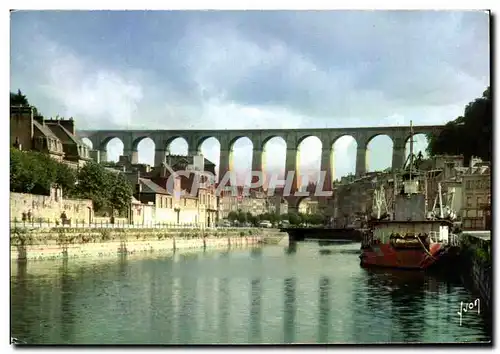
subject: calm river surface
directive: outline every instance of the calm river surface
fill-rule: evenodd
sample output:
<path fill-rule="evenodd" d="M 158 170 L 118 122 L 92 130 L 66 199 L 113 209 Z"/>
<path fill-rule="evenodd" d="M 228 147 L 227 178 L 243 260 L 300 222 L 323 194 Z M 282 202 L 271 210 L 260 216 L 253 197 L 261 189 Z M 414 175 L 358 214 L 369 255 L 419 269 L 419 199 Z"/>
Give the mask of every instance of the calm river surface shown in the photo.
<path fill-rule="evenodd" d="M 460 302 L 473 301 L 476 297 L 457 283 L 415 273 L 387 271 L 369 271 L 359 267 L 359 244 L 322 244 L 307 242 L 292 247 L 266 246 L 262 248 L 175 254 L 157 254 L 109 259 L 31 262 L 24 266 L 13 263 L 11 271 L 11 320 L 12 336 L 31 344 L 165 344 L 352 343 L 489 341 L 490 330 L 482 316 L 475 313 L 464 313 L 460 327 L 458 312 Z"/>

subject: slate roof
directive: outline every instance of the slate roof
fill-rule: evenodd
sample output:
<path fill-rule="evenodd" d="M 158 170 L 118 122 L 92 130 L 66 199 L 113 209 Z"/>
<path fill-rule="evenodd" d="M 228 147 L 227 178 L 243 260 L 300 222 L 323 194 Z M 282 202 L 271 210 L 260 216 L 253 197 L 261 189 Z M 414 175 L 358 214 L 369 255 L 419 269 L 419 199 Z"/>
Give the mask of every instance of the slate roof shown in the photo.
<path fill-rule="evenodd" d="M 53 122 L 46 122 L 45 124 L 51 129 L 57 129 L 63 133 L 69 140 L 75 144 L 79 145 L 83 145 L 84 144 L 83 141 L 74 135 L 61 125 Z"/>
<path fill-rule="evenodd" d="M 50 137 L 55 139 L 60 140 L 54 133 L 50 128 L 45 125 L 40 124 L 38 121 L 33 120 L 33 123 L 36 128 L 44 135 L 47 137 Z"/>
<path fill-rule="evenodd" d="M 148 179 L 143 178 L 139 178 L 139 182 L 140 182 L 142 186 L 142 189 L 141 193 L 150 193 L 159 194 L 170 195 L 167 190 L 166 190 L 158 185 L 152 181 Z"/>

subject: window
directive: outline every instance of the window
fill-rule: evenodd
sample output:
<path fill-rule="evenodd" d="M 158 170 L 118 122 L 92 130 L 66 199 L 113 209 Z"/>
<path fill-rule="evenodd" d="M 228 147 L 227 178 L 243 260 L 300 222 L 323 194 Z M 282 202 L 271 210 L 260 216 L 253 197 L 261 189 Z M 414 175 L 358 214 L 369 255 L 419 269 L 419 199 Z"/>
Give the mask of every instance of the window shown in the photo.
<path fill-rule="evenodd" d="M 480 230 L 483 229 L 483 220 L 481 219 L 476 219 L 472 221 L 472 228 L 476 230 Z"/>
<path fill-rule="evenodd" d="M 481 205 L 483 202 L 483 198 L 481 197 L 477 197 L 477 207 L 481 207 Z"/>
<path fill-rule="evenodd" d="M 163 206 L 163 200 L 161 196 L 159 196 L 159 207 L 162 208 Z"/>
<path fill-rule="evenodd" d="M 464 228 L 470 228 L 471 226 L 471 220 L 469 219 L 465 219 L 464 222 Z"/>
<path fill-rule="evenodd" d="M 483 217 L 483 210 L 478 210 L 477 213 L 478 218 L 479 217 Z"/>
<path fill-rule="evenodd" d="M 469 217 L 476 217 L 476 210 L 468 210 L 467 215 Z"/>
<path fill-rule="evenodd" d="M 466 205 L 467 207 L 471 207 L 472 205 L 472 197 L 468 196 L 466 199 Z"/>

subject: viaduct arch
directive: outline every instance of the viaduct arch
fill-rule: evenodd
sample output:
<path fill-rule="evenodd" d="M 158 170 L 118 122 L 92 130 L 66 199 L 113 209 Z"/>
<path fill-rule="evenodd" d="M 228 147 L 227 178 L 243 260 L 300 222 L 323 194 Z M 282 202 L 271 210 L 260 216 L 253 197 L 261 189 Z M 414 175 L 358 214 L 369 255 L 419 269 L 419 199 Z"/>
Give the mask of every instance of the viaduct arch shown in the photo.
<path fill-rule="evenodd" d="M 410 134 L 410 126 L 389 126 L 385 127 L 320 128 L 292 129 L 274 129 L 226 130 L 78 130 L 77 135 L 81 138 L 87 138 L 92 142 L 94 149 L 98 150 L 102 160 L 106 160 L 106 144 L 113 138 L 119 138 L 124 144 L 124 154 L 133 163 L 138 163 L 138 155 L 137 146 L 142 139 L 151 138 L 155 144 L 155 167 L 164 162 L 170 143 L 175 139 L 181 137 L 188 143 L 188 154 L 196 154 L 200 152 L 202 143 L 207 139 L 212 137 L 217 139 L 220 144 L 220 156 L 219 177 L 230 171 L 231 149 L 232 145 L 238 138 L 247 137 L 253 145 L 252 171 L 263 171 L 263 148 L 266 142 L 275 137 L 280 137 L 285 141 L 287 146 L 285 168 L 285 176 L 293 170 L 294 176 L 291 193 L 298 191 L 298 180 L 296 176 L 298 168 L 297 158 L 299 145 L 301 141 L 310 136 L 316 136 L 322 142 L 321 165 L 321 171 L 326 171 L 323 190 L 332 191 L 332 162 L 333 146 L 336 140 L 343 136 L 348 135 L 356 140 L 357 146 L 355 174 L 362 177 L 367 171 L 367 147 L 369 142 L 378 135 L 387 135 L 393 140 L 392 163 L 392 169 L 398 169 L 404 166 L 405 158 L 405 146 Z M 412 126 L 414 134 L 425 134 L 438 135 L 444 127 L 443 125 Z M 290 207 L 296 207 L 300 197 L 287 197 Z"/>

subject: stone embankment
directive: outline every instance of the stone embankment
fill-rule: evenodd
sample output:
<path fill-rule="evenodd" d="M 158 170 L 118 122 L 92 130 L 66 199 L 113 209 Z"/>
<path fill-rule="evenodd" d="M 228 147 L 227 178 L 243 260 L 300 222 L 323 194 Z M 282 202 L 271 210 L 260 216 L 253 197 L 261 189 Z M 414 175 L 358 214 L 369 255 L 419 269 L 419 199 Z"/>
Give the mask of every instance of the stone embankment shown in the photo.
<path fill-rule="evenodd" d="M 105 256 L 120 254 L 131 254 L 160 251 L 173 251 L 185 249 L 228 248 L 254 246 L 265 244 L 277 244 L 285 242 L 288 238 L 286 234 L 275 230 L 249 229 L 218 229 L 196 230 L 172 229 L 99 229 L 67 228 L 45 229 L 23 229 L 17 228 L 12 230 L 10 239 L 11 249 L 11 260 L 35 260 Z"/>
<path fill-rule="evenodd" d="M 462 280 L 465 284 L 470 285 L 479 292 L 487 308 L 491 308 L 492 280 L 492 264 L 491 233 L 488 231 L 466 231 L 461 236 L 460 265 L 463 270 L 461 273 Z"/>

